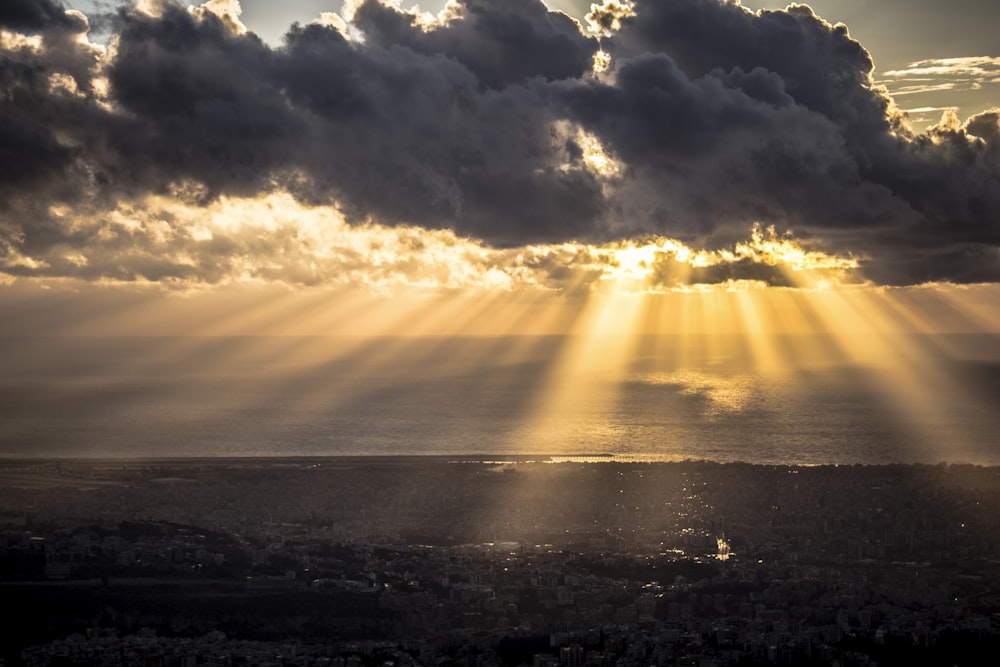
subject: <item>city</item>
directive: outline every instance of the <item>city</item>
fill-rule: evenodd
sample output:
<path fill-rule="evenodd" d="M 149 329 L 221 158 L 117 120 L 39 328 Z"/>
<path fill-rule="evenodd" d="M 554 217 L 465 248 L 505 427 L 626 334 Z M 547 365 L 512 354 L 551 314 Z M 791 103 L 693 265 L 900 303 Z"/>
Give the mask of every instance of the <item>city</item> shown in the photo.
<path fill-rule="evenodd" d="M 966 464 L 786 467 L 698 462 L 655 463 L 514 458 L 502 459 L 372 458 L 146 460 L 142 461 L 5 461 L 0 473 L 3 596 L 18 608 L 3 646 L 4 664 L 198 665 L 712 665 L 779 664 L 854 665 L 969 664 L 1000 643 L 1000 470 Z"/>

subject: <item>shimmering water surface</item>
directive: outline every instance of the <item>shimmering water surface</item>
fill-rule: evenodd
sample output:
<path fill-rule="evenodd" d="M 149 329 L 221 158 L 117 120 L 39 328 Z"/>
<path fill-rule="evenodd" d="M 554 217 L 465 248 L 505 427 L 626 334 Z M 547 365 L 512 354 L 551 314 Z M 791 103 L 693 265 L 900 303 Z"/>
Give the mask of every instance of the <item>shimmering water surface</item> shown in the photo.
<path fill-rule="evenodd" d="M 906 379 L 948 377 L 948 385 L 919 387 L 930 406 L 909 403 L 913 387 L 894 388 L 891 369 L 820 361 L 765 373 L 739 357 L 712 359 L 675 341 L 659 348 L 667 353 L 637 358 L 612 375 L 595 378 L 556 377 L 563 339 L 508 339 L 334 341 L 323 339 L 217 339 L 132 338 L 45 340 L 7 339 L 3 354 L 5 373 L 0 380 L 0 456 L 92 456 L 97 457 L 363 455 L 604 455 L 651 460 L 699 459 L 798 464 L 960 461 L 1000 465 L 1000 381 L 994 339 L 955 339 L 934 361 L 935 374 L 906 375 Z M 550 396 L 575 383 L 575 391 L 552 403 Z"/>

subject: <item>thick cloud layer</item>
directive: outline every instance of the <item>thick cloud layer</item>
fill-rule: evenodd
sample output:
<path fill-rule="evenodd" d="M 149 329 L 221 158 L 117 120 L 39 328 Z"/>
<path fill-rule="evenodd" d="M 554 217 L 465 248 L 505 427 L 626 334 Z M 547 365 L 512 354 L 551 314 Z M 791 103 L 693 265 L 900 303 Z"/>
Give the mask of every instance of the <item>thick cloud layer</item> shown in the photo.
<path fill-rule="evenodd" d="M 52 0 L 7 0 L 0 9 L 0 25 L 16 30 L 35 31 L 61 27 L 73 28 L 78 22 L 77 18 L 67 14 L 64 7 Z"/>
<path fill-rule="evenodd" d="M 729 246 L 757 221 L 789 230 L 815 248 L 858 256 L 864 276 L 883 283 L 1000 281 L 1000 117 L 993 111 L 962 122 L 953 119 L 919 135 L 910 132 L 886 93 L 872 84 L 872 58 L 842 27 L 825 22 L 804 5 L 756 14 L 723 0 L 610 3 L 592 13 L 593 32 L 534 0 L 463 0 L 433 21 L 372 0 L 354 5 L 351 15 L 290 28 L 282 48 L 271 48 L 241 26 L 234 0 L 213 0 L 197 11 L 168 0 L 100 18 L 114 29 L 106 48 L 87 41 L 87 18 L 49 0 L 6 3 L 0 11 L 0 250 L 6 266 L 29 275 L 58 248 L 62 256 L 83 256 L 102 243 L 101 226 L 79 224 L 157 194 L 204 206 L 224 195 L 244 197 L 286 190 L 307 205 L 333 205 L 352 221 L 446 229 L 498 246 L 664 235 L 708 247 Z M 594 72 L 593 63 L 611 57 L 607 71 Z M 68 275 L 80 261 L 61 264 Z"/>

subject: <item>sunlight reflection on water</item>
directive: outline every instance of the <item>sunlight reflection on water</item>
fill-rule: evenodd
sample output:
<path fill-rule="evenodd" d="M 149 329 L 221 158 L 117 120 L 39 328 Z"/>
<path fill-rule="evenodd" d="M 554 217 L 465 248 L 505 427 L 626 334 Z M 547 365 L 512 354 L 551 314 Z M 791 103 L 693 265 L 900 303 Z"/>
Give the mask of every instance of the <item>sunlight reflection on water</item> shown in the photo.
<path fill-rule="evenodd" d="M 916 410 L 903 411 L 879 392 L 886 382 L 871 382 L 872 371 L 842 366 L 780 375 L 708 369 L 675 368 L 631 373 L 613 383 L 585 388 L 543 421 L 529 419 L 545 390 L 541 365 L 474 367 L 470 372 L 441 372 L 437 366 L 418 372 L 387 371 L 372 376 L 346 365 L 295 370 L 276 376 L 251 370 L 237 376 L 228 368 L 175 372 L 168 368 L 146 376 L 83 373 L 0 379 L 0 456 L 147 456 L 498 455 L 614 456 L 628 461 L 698 459 L 763 463 L 819 464 L 962 461 L 1000 465 L 994 434 L 1000 430 L 1000 416 L 991 404 L 996 374 L 993 366 L 974 367 L 980 393 L 940 397 L 940 410 L 925 415 Z"/>

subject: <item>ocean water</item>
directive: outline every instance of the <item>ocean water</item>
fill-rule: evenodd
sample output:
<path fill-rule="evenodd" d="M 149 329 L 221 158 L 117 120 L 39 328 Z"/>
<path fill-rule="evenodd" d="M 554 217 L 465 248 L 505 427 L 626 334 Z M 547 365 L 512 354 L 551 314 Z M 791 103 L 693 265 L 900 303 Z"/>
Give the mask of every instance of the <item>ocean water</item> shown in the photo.
<path fill-rule="evenodd" d="M 4 339 L 0 385 L 0 457 L 127 457 L 393 455 L 506 456 L 605 456 L 642 460 L 700 459 L 771 464 L 834 464 L 950 461 L 1000 465 L 1000 370 L 997 339 L 990 337 L 956 337 L 917 347 L 920 357 L 893 365 L 865 365 L 831 357 L 825 341 L 781 341 L 793 362 L 763 373 L 740 345 L 668 340 L 638 350 L 614 373 L 584 378 L 565 368 L 566 339 L 461 339 L 192 338 Z"/>

